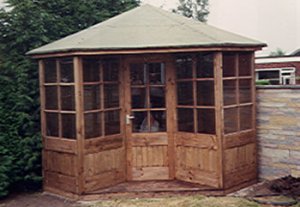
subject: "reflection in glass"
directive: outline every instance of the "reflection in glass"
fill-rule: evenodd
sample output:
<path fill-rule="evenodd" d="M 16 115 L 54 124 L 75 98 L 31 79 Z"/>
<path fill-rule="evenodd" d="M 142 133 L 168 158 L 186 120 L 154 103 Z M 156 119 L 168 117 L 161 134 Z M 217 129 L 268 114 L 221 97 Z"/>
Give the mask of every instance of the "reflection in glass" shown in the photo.
<path fill-rule="evenodd" d="M 91 110 L 100 109 L 101 105 L 100 100 L 100 86 L 98 85 L 85 85 L 84 88 L 84 110 Z"/>
<path fill-rule="evenodd" d="M 74 86 L 62 86 L 60 87 L 61 93 L 61 110 L 69 110 L 74 111 L 75 109 L 75 99 L 74 90 Z"/>
<path fill-rule="evenodd" d="M 101 113 L 89 113 L 84 115 L 85 133 L 85 138 L 91 138 L 100 137 L 102 135 L 101 124 Z"/>
<path fill-rule="evenodd" d="M 198 133 L 211 134 L 215 134 L 215 110 L 213 109 L 198 109 L 197 112 L 198 112 L 197 116 L 198 122 Z"/>
<path fill-rule="evenodd" d="M 146 99 L 146 88 L 131 88 L 131 105 L 133 109 L 142 108 L 147 108 Z"/>
<path fill-rule="evenodd" d="M 73 59 L 71 58 L 67 58 L 65 59 L 61 59 L 60 62 L 60 82 L 65 83 L 75 82 L 74 81 L 74 76 L 73 63 Z"/>
<path fill-rule="evenodd" d="M 197 58 L 197 78 L 213 78 L 214 76 L 214 54 L 212 53 L 200 53 Z"/>
<path fill-rule="evenodd" d="M 224 128 L 225 134 L 236 132 L 238 129 L 238 123 L 237 116 L 238 110 L 235 106 L 234 108 L 230 108 L 224 109 Z"/>
<path fill-rule="evenodd" d="M 134 119 L 132 119 L 132 131 L 135 132 L 143 132 L 144 128 L 148 126 L 147 112 L 133 112 Z"/>
<path fill-rule="evenodd" d="M 194 132 L 194 122 L 193 109 L 178 108 L 177 110 L 178 130 L 179 131 L 190 132 Z"/>
<path fill-rule="evenodd" d="M 236 57 L 235 53 L 223 53 L 223 77 L 232 77 L 236 76 L 236 64 L 235 57 Z"/>
<path fill-rule="evenodd" d="M 237 103 L 236 98 L 236 90 L 237 92 L 236 80 L 223 80 L 223 95 L 224 105 L 230 105 L 235 104 Z"/>
<path fill-rule="evenodd" d="M 130 67 L 130 72 L 131 84 L 134 85 L 144 85 L 146 82 L 146 70 L 144 64 L 140 63 L 136 63 L 138 64 L 131 64 Z"/>
<path fill-rule="evenodd" d="M 45 109 L 55 110 L 58 109 L 58 99 L 57 86 L 45 86 Z"/>
<path fill-rule="evenodd" d="M 59 124 L 58 118 L 58 114 L 56 113 L 47 113 L 45 114 L 46 118 L 46 136 L 60 137 L 59 136 L 59 131 L 58 128 L 59 130 L 58 122 Z"/>
<path fill-rule="evenodd" d="M 240 130 L 243 130 L 252 129 L 252 105 L 248 106 L 241 106 L 240 109 Z"/>
<path fill-rule="evenodd" d="M 149 63 L 148 65 L 147 63 L 149 74 L 149 83 L 153 85 L 160 85 L 165 83 L 165 79 L 164 74 L 165 76 L 164 70 L 163 63 Z"/>
<path fill-rule="evenodd" d="M 76 139 L 76 118 L 74 114 L 61 114 L 62 120 L 62 136 L 63 138 L 67 138 Z"/>
<path fill-rule="evenodd" d="M 150 87 L 150 100 L 151 108 L 164 108 L 165 106 L 165 94 L 164 87 Z"/>
<path fill-rule="evenodd" d="M 177 82 L 177 104 L 180 105 L 193 105 L 193 83 L 191 82 Z"/>
<path fill-rule="evenodd" d="M 105 118 L 104 116 L 105 122 L 105 135 L 119 134 L 120 132 L 120 112 L 119 110 L 115 110 L 113 111 L 109 111 L 105 112 Z"/>
<path fill-rule="evenodd" d="M 245 53 L 239 53 L 239 76 L 251 76 L 251 70 L 252 66 L 251 68 L 252 60 L 252 53 L 248 52 L 243 52 Z"/>
<path fill-rule="evenodd" d="M 239 95 L 240 103 L 250 103 L 252 100 L 251 86 L 252 80 L 250 79 L 240 79 L 239 82 Z"/>
<path fill-rule="evenodd" d="M 100 67 L 99 60 L 97 59 L 88 58 L 84 58 L 83 61 L 83 82 L 96 82 L 100 81 Z"/>
<path fill-rule="evenodd" d="M 166 115 L 165 111 L 151 111 L 150 116 L 150 132 L 165 132 L 166 130 Z"/>
<path fill-rule="evenodd" d="M 192 78 L 193 76 L 193 65 L 192 58 L 190 57 L 184 57 L 182 58 L 177 58 L 176 61 L 176 69 L 177 79 L 185 79 Z"/>
<path fill-rule="evenodd" d="M 107 108 L 112 108 L 119 107 L 119 85 L 117 84 L 105 84 L 104 87 L 104 107 Z"/>
<path fill-rule="evenodd" d="M 197 104 L 200 106 L 213 106 L 214 104 L 214 81 L 197 81 Z"/>
<path fill-rule="evenodd" d="M 45 83 L 53 83 L 57 82 L 57 78 L 56 61 L 53 59 L 48 59 L 43 61 L 44 63 L 44 73 Z"/>
<path fill-rule="evenodd" d="M 118 81 L 119 79 L 119 64 L 117 60 L 113 60 L 107 60 L 103 61 L 103 77 L 104 81 Z"/>

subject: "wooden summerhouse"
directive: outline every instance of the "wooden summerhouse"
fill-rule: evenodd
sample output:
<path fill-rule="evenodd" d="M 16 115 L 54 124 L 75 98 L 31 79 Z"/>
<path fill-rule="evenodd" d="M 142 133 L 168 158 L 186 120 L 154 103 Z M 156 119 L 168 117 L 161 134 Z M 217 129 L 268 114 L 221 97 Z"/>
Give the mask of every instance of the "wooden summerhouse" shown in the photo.
<path fill-rule="evenodd" d="M 265 44 L 221 30 L 199 22 L 147 5 L 129 11 L 77 33 L 31 51 L 27 53 L 39 61 L 41 101 L 41 112 L 43 144 L 43 164 L 44 190 L 50 192 L 71 197 L 93 194 L 121 183 L 137 183 L 148 181 L 155 181 L 191 183 L 195 186 L 206 186 L 221 192 L 242 187 L 255 182 L 257 175 L 255 115 L 254 52 L 262 48 Z"/>

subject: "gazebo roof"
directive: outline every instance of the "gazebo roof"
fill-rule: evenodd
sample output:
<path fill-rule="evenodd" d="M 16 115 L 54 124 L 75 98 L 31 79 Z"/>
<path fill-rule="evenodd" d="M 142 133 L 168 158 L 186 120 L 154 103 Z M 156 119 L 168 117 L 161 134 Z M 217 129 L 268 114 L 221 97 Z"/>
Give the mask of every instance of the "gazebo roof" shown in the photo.
<path fill-rule="evenodd" d="M 119 15 L 81 31 L 28 52 L 29 55 L 34 55 L 65 52 L 84 51 L 98 51 L 121 50 L 144 49 L 171 48 L 217 47 L 261 47 L 266 46 L 264 43 L 213 27 L 195 20 L 190 19 L 149 5 L 143 5 Z"/>

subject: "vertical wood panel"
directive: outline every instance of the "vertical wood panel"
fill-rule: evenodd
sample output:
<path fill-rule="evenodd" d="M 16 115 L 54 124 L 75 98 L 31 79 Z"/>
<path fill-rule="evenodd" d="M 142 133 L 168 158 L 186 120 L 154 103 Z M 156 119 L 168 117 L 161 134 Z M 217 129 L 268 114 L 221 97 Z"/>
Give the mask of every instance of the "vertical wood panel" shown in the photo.
<path fill-rule="evenodd" d="M 77 143 L 78 159 L 77 179 L 78 185 L 78 193 L 81 194 L 84 192 L 84 142 L 84 138 L 83 133 L 84 135 L 83 110 L 83 100 L 82 93 L 83 95 L 82 70 L 82 63 L 80 58 L 78 57 L 74 57 L 73 62 L 74 60 L 74 70 L 75 92 L 75 97 L 76 119 L 76 133 L 77 139 L 78 145 Z"/>

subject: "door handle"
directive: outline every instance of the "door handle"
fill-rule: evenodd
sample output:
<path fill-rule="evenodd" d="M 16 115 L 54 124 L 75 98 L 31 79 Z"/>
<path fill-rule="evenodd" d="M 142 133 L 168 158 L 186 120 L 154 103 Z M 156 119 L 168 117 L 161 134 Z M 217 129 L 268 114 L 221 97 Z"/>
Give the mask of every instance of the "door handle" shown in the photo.
<path fill-rule="evenodd" d="M 126 124 L 130 124 L 132 119 L 136 118 L 135 117 L 128 114 L 126 116 Z"/>

